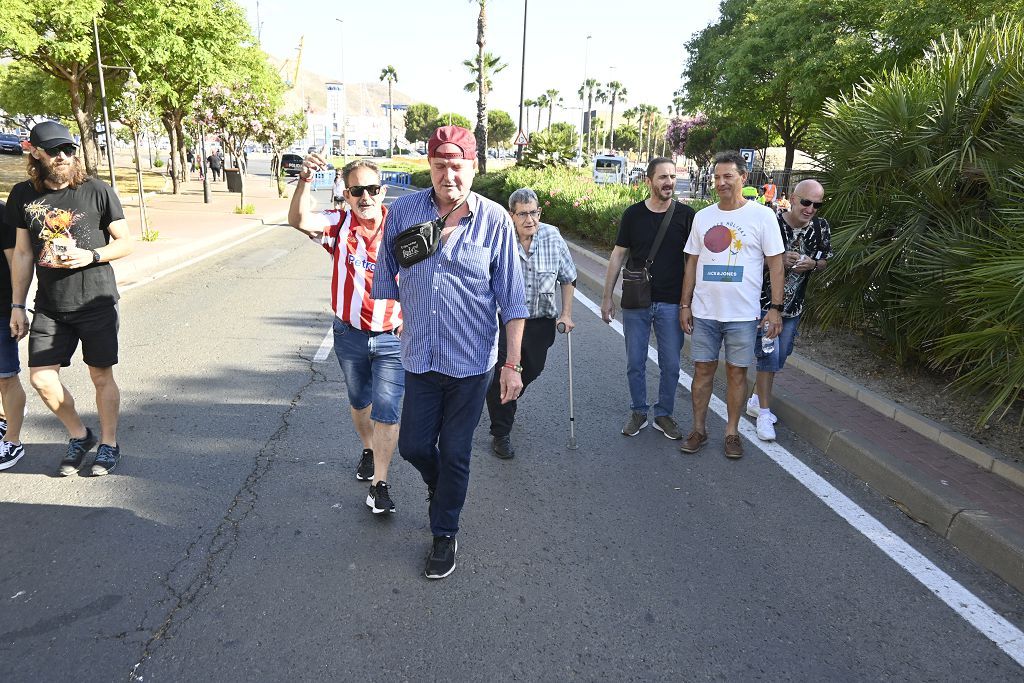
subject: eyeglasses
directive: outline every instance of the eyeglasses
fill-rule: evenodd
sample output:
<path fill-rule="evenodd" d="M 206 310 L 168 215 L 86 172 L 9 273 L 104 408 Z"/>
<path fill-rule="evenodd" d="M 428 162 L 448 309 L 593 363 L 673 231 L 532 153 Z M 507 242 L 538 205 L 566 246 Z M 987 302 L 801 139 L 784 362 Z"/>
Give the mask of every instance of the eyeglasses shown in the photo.
<path fill-rule="evenodd" d="M 536 210 L 528 211 L 518 212 L 513 215 L 520 219 L 533 218 L 535 219 L 541 216 L 541 209 L 534 209 Z"/>
<path fill-rule="evenodd" d="M 814 202 L 808 199 L 800 198 L 798 201 L 802 206 L 807 207 L 813 206 L 816 209 L 820 209 L 824 206 L 824 202 Z"/>
<path fill-rule="evenodd" d="M 49 148 L 44 148 L 47 155 L 51 157 L 55 157 L 62 152 L 67 157 L 73 157 L 77 151 L 78 146 L 70 143 L 64 143 L 64 144 Z"/>
<path fill-rule="evenodd" d="M 377 196 L 380 192 L 383 186 L 379 185 L 367 185 L 365 186 L 353 186 L 347 189 L 347 191 L 356 197 L 362 197 L 365 192 L 369 192 L 370 196 Z"/>

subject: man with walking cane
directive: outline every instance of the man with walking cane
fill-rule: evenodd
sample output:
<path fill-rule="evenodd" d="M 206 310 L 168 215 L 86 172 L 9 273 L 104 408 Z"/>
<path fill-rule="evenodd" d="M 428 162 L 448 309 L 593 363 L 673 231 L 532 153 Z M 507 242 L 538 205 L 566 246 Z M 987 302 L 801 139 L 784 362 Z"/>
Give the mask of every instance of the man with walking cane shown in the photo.
<path fill-rule="evenodd" d="M 511 193 L 508 203 L 517 238 L 517 253 L 523 276 L 529 316 L 525 322 L 521 347 L 522 383 L 521 398 L 529 384 L 541 374 L 545 365 L 547 352 L 554 342 L 557 325 L 563 333 L 571 331 L 574 326 L 571 315 L 576 275 L 576 269 L 565 242 L 555 227 L 541 222 L 541 210 L 536 192 L 529 188 L 523 188 Z M 506 359 L 506 338 L 504 328 L 499 328 L 498 358 L 486 399 L 493 440 L 492 449 L 497 458 L 510 459 L 515 455 L 510 436 L 518 401 L 501 402 L 500 373 Z M 562 309 L 556 321 L 555 285 L 561 288 Z"/>

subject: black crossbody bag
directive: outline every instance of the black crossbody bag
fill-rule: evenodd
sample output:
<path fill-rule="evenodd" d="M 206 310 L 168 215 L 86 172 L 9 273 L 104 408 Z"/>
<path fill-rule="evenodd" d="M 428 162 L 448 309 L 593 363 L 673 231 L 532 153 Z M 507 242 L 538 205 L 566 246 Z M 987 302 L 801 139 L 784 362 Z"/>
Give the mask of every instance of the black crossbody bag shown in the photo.
<path fill-rule="evenodd" d="M 449 216 L 465 202 L 459 203 L 446 214 L 431 221 L 416 224 L 402 231 L 396 236 L 393 247 L 393 253 L 400 266 L 407 269 L 435 253 L 440 243 L 440 235 Z"/>
<path fill-rule="evenodd" d="M 629 268 L 631 257 L 627 258 L 627 265 L 622 268 L 622 291 L 620 305 L 622 309 L 643 309 L 651 306 L 651 287 L 650 268 L 660 247 L 674 212 L 676 201 L 673 197 L 648 256 L 642 268 L 635 270 Z"/>

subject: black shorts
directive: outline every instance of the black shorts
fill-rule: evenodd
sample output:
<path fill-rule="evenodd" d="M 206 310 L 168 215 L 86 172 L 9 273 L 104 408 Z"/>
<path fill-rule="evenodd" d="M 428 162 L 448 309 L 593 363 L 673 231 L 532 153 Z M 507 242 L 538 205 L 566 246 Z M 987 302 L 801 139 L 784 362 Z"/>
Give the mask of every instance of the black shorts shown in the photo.
<path fill-rule="evenodd" d="M 28 363 L 29 367 L 37 367 L 58 365 L 68 367 L 80 341 L 82 345 L 84 362 L 89 366 L 100 368 L 110 367 L 118 363 L 118 336 L 119 320 L 117 304 L 72 312 L 51 312 L 35 310 L 30 329 Z"/>

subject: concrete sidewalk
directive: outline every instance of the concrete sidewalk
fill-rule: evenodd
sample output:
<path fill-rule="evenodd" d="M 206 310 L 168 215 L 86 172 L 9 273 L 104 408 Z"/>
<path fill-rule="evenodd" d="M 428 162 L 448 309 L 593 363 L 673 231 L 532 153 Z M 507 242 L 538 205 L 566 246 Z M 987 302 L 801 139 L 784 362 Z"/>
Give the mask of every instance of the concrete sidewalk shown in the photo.
<path fill-rule="evenodd" d="M 946 538 L 978 564 L 992 571 L 1019 590 L 1024 591 L 1024 468 L 994 457 L 991 451 L 952 430 L 888 400 L 795 353 L 775 380 L 772 407 L 782 424 L 817 447 L 821 451 L 894 502 L 906 514 Z M 603 290 L 608 260 L 577 244 L 569 242 L 580 280 L 599 291 Z M 683 418 L 681 425 L 685 433 L 689 421 Z M 749 379 L 752 387 L 755 372 L 752 367 Z"/>

